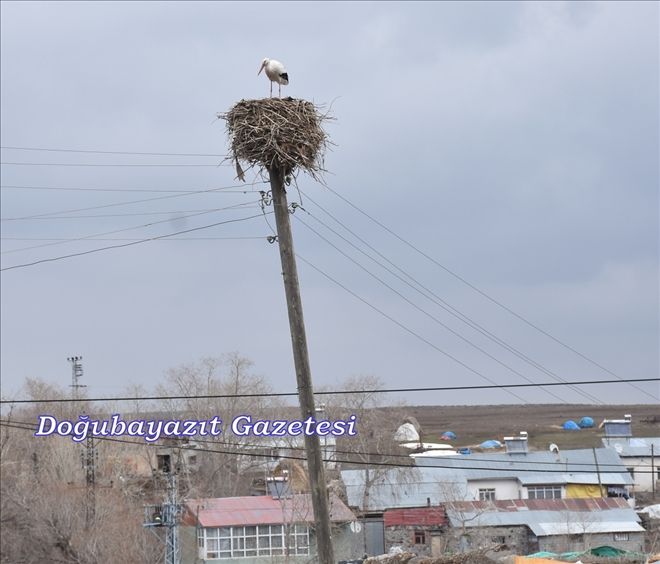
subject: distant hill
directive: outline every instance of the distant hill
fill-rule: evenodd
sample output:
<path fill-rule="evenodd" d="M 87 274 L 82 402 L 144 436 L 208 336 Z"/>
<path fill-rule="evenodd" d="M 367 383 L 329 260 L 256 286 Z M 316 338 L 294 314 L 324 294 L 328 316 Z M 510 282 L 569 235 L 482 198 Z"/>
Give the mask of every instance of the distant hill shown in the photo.
<path fill-rule="evenodd" d="M 528 431 L 530 448 L 546 450 L 550 443 L 555 443 L 561 448 L 588 448 L 602 446 L 601 439 L 605 433 L 597 427 L 603 419 L 622 419 L 625 414 L 631 414 L 633 435 L 639 437 L 660 436 L 660 407 L 656 405 L 581 405 L 577 404 L 545 405 L 488 405 L 466 406 L 412 406 L 402 409 L 405 414 L 417 418 L 422 428 L 424 441 L 439 442 L 443 431 L 453 431 L 458 438 L 450 443 L 457 447 L 477 445 L 488 439 L 501 439 L 505 436 L 517 435 L 521 431 Z M 576 431 L 565 431 L 560 427 L 568 418 L 577 422 L 584 416 L 593 417 L 595 428 Z"/>

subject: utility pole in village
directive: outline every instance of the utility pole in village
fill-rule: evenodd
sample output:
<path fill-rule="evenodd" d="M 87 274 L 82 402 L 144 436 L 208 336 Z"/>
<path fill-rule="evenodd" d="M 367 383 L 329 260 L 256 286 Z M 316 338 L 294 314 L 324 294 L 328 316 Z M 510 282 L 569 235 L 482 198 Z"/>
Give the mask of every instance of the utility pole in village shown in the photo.
<path fill-rule="evenodd" d="M 327 115 L 322 115 L 313 103 L 289 97 L 239 101 L 228 113 L 218 115 L 226 121 L 238 178 L 243 180 L 245 176 L 239 161 L 268 171 L 271 191 L 288 313 L 300 408 L 303 419 L 316 416 L 309 359 L 298 278 L 285 185 L 295 176 L 295 171 L 301 169 L 317 180 L 323 171 L 323 154 L 327 144 L 327 137 L 321 126 Z M 328 496 L 319 435 L 305 435 L 305 445 L 314 517 L 317 549 L 316 561 L 320 564 L 335 564 Z"/>
<path fill-rule="evenodd" d="M 303 420 L 309 417 L 316 418 L 316 413 L 300 291 L 286 193 L 284 186 L 284 175 L 280 167 L 269 167 L 269 173 L 282 269 L 287 305 L 301 413 Z M 305 435 L 305 443 L 309 473 L 311 493 L 315 520 L 317 525 L 316 532 L 319 562 L 323 564 L 334 564 L 329 505 L 319 435 Z"/>
<path fill-rule="evenodd" d="M 167 480 L 165 501 L 161 504 L 144 506 L 145 516 L 143 526 L 150 529 L 157 537 L 161 538 L 156 531 L 165 528 L 165 545 L 164 564 L 181 564 L 181 548 L 179 540 L 179 519 L 183 508 L 178 497 L 178 485 L 177 474 L 180 462 L 174 460 L 174 451 L 172 450 L 169 455 L 165 455 L 167 460 L 162 469 L 162 476 Z"/>
<path fill-rule="evenodd" d="M 85 451 L 81 454 L 83 468 L 85 472 L 86 502 L 85 510 L 86 520 L 86 526 L 90 527 L 95 516 L 96 502 L 96 463 L 98 454 L 93 435 L 89 434 L 85 440 Z M 74 400 L 80 400 L 80 395 L 79 390 L 87 386 L 78 382 L 83 375 L 82 356 L 74 356 L 66 358 L 72 365 L 72 396 Z M 73 405 L 77 405 L 76 401 Z"/>

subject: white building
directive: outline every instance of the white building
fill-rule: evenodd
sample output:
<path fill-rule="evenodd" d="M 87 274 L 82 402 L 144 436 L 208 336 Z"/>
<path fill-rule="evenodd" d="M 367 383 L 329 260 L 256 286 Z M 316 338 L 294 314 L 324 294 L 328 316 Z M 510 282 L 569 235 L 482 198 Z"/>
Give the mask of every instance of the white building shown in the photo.
<path fill-rule="evenodd" d="M 602 441 L 604 446 L 614 449 L 618 454 L 622 462 L 634 480 L 634 491 L 649 492 L 654 490 L 654 481 L 656 492 L 660 491 L 660 437 L 642 438 L 634 438 L 632 431 L 632 419 L 630 415 L 626 415 L 623 420 L 606 420 L 601 424 L 605 429 L 605 436 Z"/>

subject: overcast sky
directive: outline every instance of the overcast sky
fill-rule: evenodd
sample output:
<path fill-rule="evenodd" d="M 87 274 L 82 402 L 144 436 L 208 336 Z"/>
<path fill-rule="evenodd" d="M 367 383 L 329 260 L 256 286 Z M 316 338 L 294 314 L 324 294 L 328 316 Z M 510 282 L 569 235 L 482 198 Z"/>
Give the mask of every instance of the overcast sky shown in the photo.
<path fill-rule="evenodd" d="M 254 174 L 238 189 L 233 168 L 222 162 L 228 146 L 223 122 L 214 118 L 240 100 L 268 96 L 268 81 L 256 72 L 264 56 L 284 61 L 291 77 L 284 94 L 331 106 L 335 121 L 326 126 L 335 145 L 326 157 L 328 189 L 303 175 L 288 197 L 304 206 L 292 218 L 297 253 L 338 283 L 301 261 L 299 268 L 314 384 L 335 389 L 348 375 L 375 374 L 390 388 L 658 377 L 659 372 L 658 157 L 658 4 L 654 2 L 371 3 L 3 2 L 2 7 L 2 291 L 2 395 L 16 397 L 26 376 L 66 386 L 71 382 L 67 356 L 82 355 L 89 395 L 110 396 L 137 382 L 152 390 L 168 368 L 237 350 L 280 391 L 294 391 L 295 377 L 277 246 L 266 242 L 271 229 L 257 204 L 264 180 Z M 573 388 L 553 388 L 554 396 L 540 389 L 481 392 L 405 394 L 410 404 L 588 401 Z M 599 402 L 657 402 L 660 390 L 655 383 L 583 386 Z M 176 237 L 18 268 L 11 267 L 222 222 L 253 217 Z M 5 147 L 216 155 L 179 156 L 23 151 Z M 388 259 L 396 279 L 346 241 L 383 262 L 364 242 Z M 530 360 L 524 360 L 482 333 L 486 330 Z M 424 286 L 417 292 L 400 279 Z"/>

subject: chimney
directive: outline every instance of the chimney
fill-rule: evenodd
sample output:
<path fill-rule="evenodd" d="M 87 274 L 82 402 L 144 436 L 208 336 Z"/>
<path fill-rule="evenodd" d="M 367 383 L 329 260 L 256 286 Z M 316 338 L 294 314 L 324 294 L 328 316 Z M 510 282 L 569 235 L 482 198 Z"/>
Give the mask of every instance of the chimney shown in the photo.
<path fill-rule="evenodd" d="M 518 437 L 504 437 L 504 441 L 506 449 L 507 454 L 528 454 L 528 433 L 525 431 L 521 431 Z"/>

